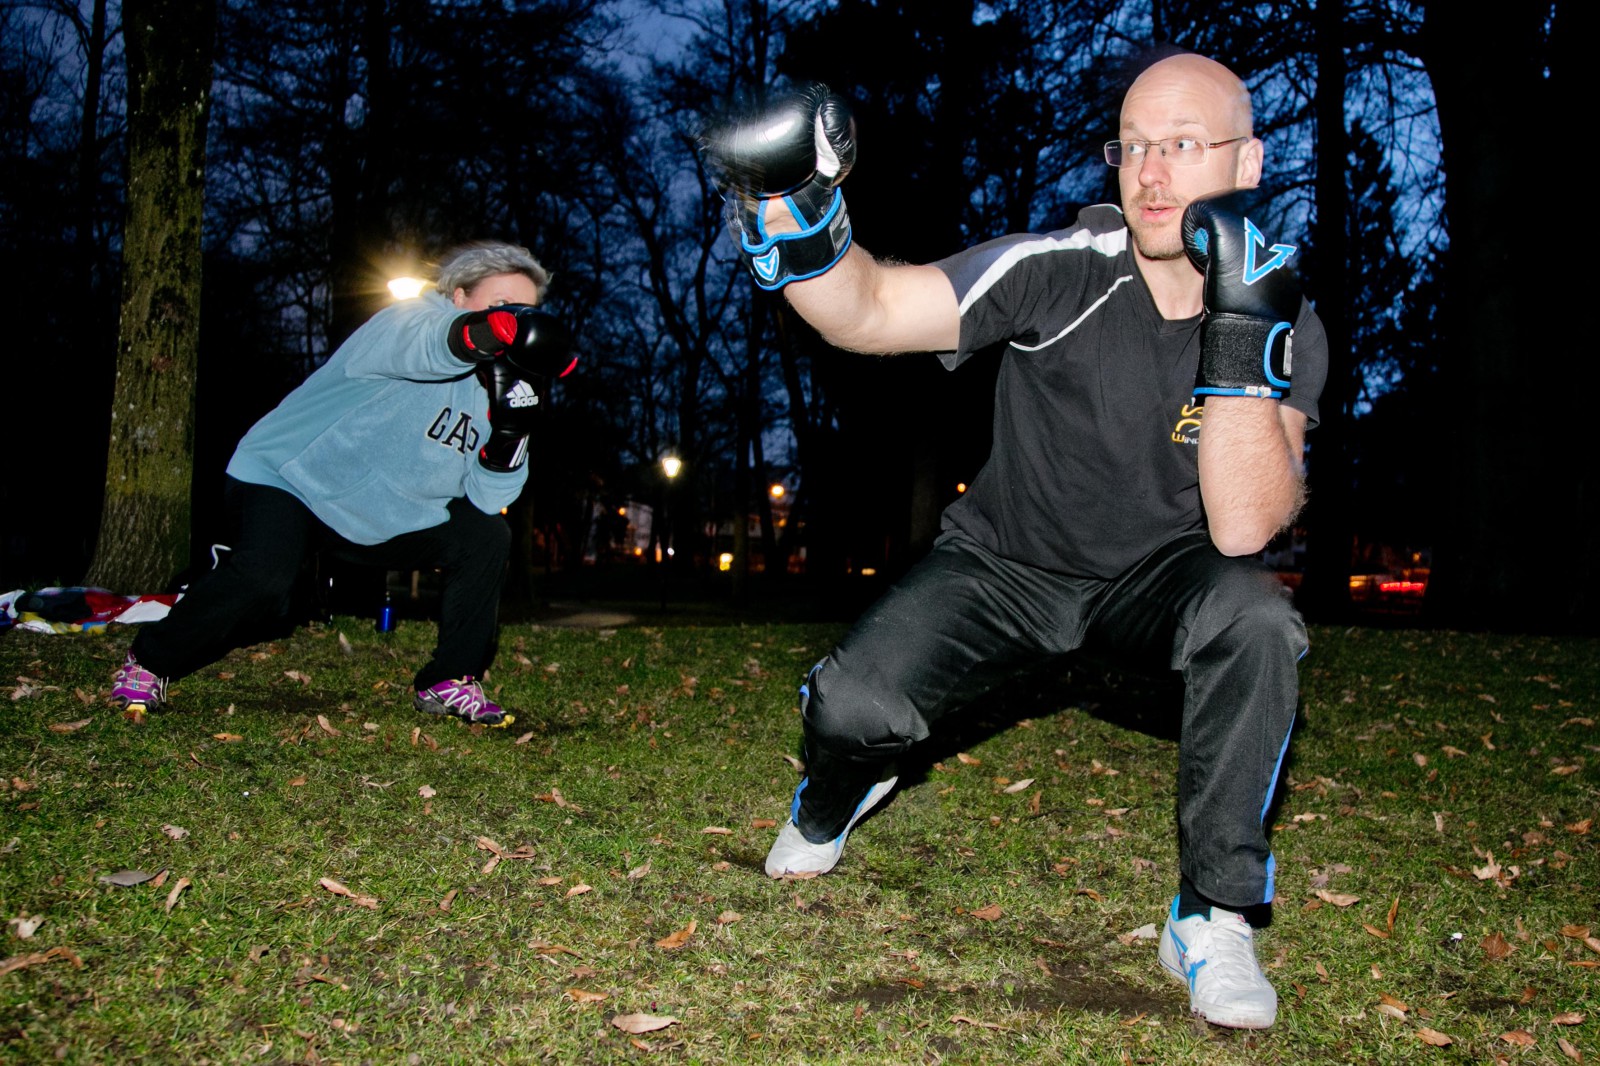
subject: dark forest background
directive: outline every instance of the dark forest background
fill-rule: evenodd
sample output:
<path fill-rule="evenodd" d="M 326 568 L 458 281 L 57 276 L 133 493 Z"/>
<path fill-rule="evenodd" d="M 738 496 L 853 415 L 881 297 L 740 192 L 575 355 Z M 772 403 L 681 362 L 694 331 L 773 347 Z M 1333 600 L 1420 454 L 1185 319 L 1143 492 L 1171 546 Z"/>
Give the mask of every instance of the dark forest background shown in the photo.
<path fill-rule="evenodd" d="M 0 471 L 0 588 L 81 580 L 97 553 L 126 286 L 124 239 L 139 170 L 129 125 L 190 113 L 130 80 L 129 65 L 183 59 L 210 72 L 196 90 L 205 131 L 194 413 L 151 418 L 141 431 L 192 457 L 191 554 L 221 537 L 221 474 L 237 438 L 389 298 L 382 285 L 467 239 L 492 236 L 529 245 L 557 275 L 550 303 L 582 339 L 583 359 L 536 441 L 530 487 L 513 514 L 524 595 L 542 574 L 575 567 L 630 501 L 671 517 L 679 567 L 709 566 L 715 546 L 701 532 L 722 522 L 731 532 L 738 596 L 747 558 L 784 559 L 803 543 L 807 582 L 820 586 L 865 569 L 896 574 L 931 543 L 941 510 L 982 464 L 988 444 L 993 360 L 945 374 L 931 358 L 876 360 L 831 350 L 737 269 L 696 146 L 696 134 L 730 106 L 799 80 L 822 79 L 856 103 L 861 154 L 846 188 L 858 239 L 877 256 L 923 262 L 1002 233 L 1064 226 L 1080 204 L 1115 199 L 1115 175 L 1099 160 L 1126 83 L 1161 48 L 1195 50 L 1226 62 L 1252 86 L 1269 165 L 1262 207 L 1282 233 L 1302 235 L 1302 273 L 1331 337 L 1335 362 L 1307 454 L 1313 501 L 1301 521 L 1302 605 L 1324 621 L 1349 613 L 1349 577 L 1400 560 L 1432 563 L 1426 611 L 1448 625 L 1561 630 L 1595 628 L 1595 468 L 1587 459 L 1595 376 L 1589 343 L 1574 337 L 1583 267 L 1568 258 L 1589 221 L 1575 174 L 1575 3 L 1498 3 L 1492 23 L 1451 2 L 1077 0 L 596 3 L 592 0 L 329 0 L 262 5 L 232 0 L 127 0 L 144 34 L 125 33 L 123 5 L 105 0 L 8 0 L 0 12 L 0 253 L 7 262 L 7 445 Z M 658 460 L 669 452 L 684 459 L 683 477 L 664 479 Z M 788 486 L 780 527 L 766 487 Z"/>

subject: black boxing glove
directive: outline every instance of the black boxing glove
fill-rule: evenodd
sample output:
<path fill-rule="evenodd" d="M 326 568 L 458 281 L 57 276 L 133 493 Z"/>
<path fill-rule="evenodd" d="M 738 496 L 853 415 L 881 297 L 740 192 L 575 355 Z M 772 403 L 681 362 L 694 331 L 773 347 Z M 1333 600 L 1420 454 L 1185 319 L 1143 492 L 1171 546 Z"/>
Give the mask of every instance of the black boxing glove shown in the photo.
<path fill-rule="evenodd" d="M 566 376 L 576 366 L 577 358 L 572 352 L 570 336 L 563 325 L 554 316 L 528 305 L 508 304 L 485 310 L 468 312 L 452 320 L 447 339 L 452 354 L 467 364 L 503 359 L 526 378 L 558 378 Z"/>
<path fill-rule="evenodd" d="M 478 456 L 480 464 L 491 471 L 510 472 L 520 468 L 526 460 L 529 438 L 542 403 L 541 387 L 519 376 L 514 368 L 504 359 L 481 364 L 477 370 L 477 376 L 488 394 L 488 410 L 489 430 Z"/>
<path fill-rule="evenodd" d="M 844 255 L 851 242 L 850 223 L 839 186 L 855 162 L 856 148 L 854 121 L 848 103 L 820 83 L 812 83 L 760 113 L 745 117 L 705 134 L 703 144 L 725 196 L 725 219 L 740 255 L 761 288 L 771 290 L 827 272 Z M 779 202 L 800 226 L 799 232 L 768 233 L 765 216 L 769 203 Z"/>
<path fill-rule="evenodd" d="M 1296 245 L 1276 243 L 1269 246 L 1260 230 L 1243 214 L 1236 198 L 1228 196 L 1192 201 L 1181 219 L 1184 248 L 1192 264 L 1205 275 L 1200 367 L 1194 395 L 1244 396 L 1280 399 L 1290 394 L 1293 326 L 1301 308 L 1302 290 L 1297 270 L 1288 261 L 1299 251 Z"/>

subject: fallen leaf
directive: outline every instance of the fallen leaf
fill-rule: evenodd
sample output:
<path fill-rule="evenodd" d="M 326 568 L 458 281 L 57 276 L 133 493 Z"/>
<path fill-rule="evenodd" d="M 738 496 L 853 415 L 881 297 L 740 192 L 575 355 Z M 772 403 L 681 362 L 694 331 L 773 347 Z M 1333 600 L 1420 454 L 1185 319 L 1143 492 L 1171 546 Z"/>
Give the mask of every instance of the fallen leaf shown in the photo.
<path fill-rule="evenodd" d="M 304 775 L 300 775 L 286 782 L 286 785 L 290 787 L 298 787 L 306 785 L 308 778 Z"/>
<path fill-rule="evenodd" d="M 427 799 L 435 797 L 437 793 L 435 789 L 428 785 L 424 785 L 418 788 L 418 795 L 423 798 Z"/>
<path fill-rule="evenodd" d="M 341 630 L 338 634 L 338 645 L 342 653 L 346 655 L 354 655 L 354 649 L 351 643 Z"/>
<path fill-rule="evenodd" d="M 1408 1004 L 1396 998 L 1384 993 L 1380 993 L 1380 1004 L 1389 1006 L 1404 1014 L 1410 1010 Z"/>
<path fill-rule="evenodd" d="M 1473 867 L 1472 872 L 1478 880 L 1493 880 L 1499 878 L 1503 868 L 1495 860 L 1493 854 L 1488 852 L 1486 865 L 1482 867 Z"/>
<path fill-rule="evenodd" d="M 296 670 L 284 671 L 284 676 L 307 686 L 311 684 L 311 678 L 303 672 Z"/>
<path fill-rule="evenodd" d="M 318 884 L 332 894 L 350 899 L 352 903 L 370 909 L 376 910 L 380 904 L 376 898 L 358 895 L 341 883 L 330 878 L 319 878 Z"/>
<path fill-rule="evenodd" d="M 1387 1015 L 1401 1021 L 1407 1020 L 1407 1016 L 1406 1012 L 1390 1004 L 1384 1003 L 1380 1003 L 1375 1009 L 1380 1013 Z"/>
<path fill-rule="evenodd" d="M 77 955 L 65 947 L 54 947 L 42 952 L 26 954 L 0 960 L 0 976 L 30 966 L 52 962 L 58 959 L 69 962 L 75 969 L 82 969 L 83 963 Z"/>
<path fill-rule="evenodd" d="M 1034 783 L 1035 779 L 1031 778 L 1025 778 L 1008 785 L 1003 790 L 1003 794 L 1013 794 L 1024 791 Z"/>
<path fill-rule="evenodd" d="M 592 887 L 587 884 L 581 883 L 570 888 L 565 894 L 566 899 L 593 891 Z"/>
<path fill-rule="evenodd" d="M 1575 1062 L 1581 1063 L 1583 1060 L 1581 1054 L 1574 1045 L 1573 1045 L 1564 1038 L 1558 1038 L 1558 1046 L 1563 1053 L 1570 1059 Z"/>
<path fill-rule="evenodd" d="M 1373 936 L 1382 939 L 1389 939 L 1391 934 L 1370 924 L 1363 923 L 1363 929 Z"/>
<path fill-rule="evenodd" d="M 1341 908 L 1350 906 L 1360 901 L 1360 897 L 1352 894 L 1335 892 L 1324 889 L 1318 889 L 1315 893 L 1316 897 L 1328 903 Z"/>
<path fill-rule="evenodd" d="M 621 1031 L 635 1035 L 660 1030 L 678 1023 L 678 1019 L 671 1016 L 658 1016 L 642 1013 L 626 1014 L 611 1017 L 610 1023 Z"/>
<path fill-rule="evenodd" d="M 1479 945 L 1489 959 L 1496 960 L 1505 958 L 1515 951 L 1515 946 L 1508 941 L 1501 932 L 1497 931 L 1485 937 Z"/>
<path fill-rule="evenodd" d="M 686 945 L 697 929 L 697 920 L 691 919 L 687 926 L 655 941 L 656 946 L 668 950 L 676 950 Z"/>
<path fill-rule="evenodd" d="M 725 910 L 717 915 L 715 920 L 718 925 L 727 925 L 742 920 L 742 915 L 736 912 L 729 910 Z"/>
<path fill-rule="evenodd" d="M 317 720 L 318 726 L 327 734 L 333 736 L 341 736 L 342 734 L 338 729 L 331 725 L 329 721 L 325 715 L 317 714 Z"/>
<path fill-rule="evenodd" d="M 648 859 L 645 863 L 631 869 L 626 875 L 628 880 L 638 880 L 648 875 L 651 871 L 651 863 Z"/>
<path fill-rule="evenodd" d="M 776 820 L 768 818 L 754 818 L 751 823 L 752 828 L 760 830 L 771 828 L 778 826 Z"/>
<path fill-rule="evenodd" d="M 805 763 L 795 756 L 785 754 L 781 756 L 796 772 L 804 773 L 806 768 Z"/>
<path fill-rule="evenodd" d="M 1585 1019 L 1585 1015 L 1580 1012 L 1564 1012 L 1551 1017 L 1552 1024 L 1568 1026 L 1582 1024 Z"/>
<path fill-rule="evenodd" d="M 92 723 L 92 718 L 84 719 L 66 723 L 52 723 L 47 727 L 50 731 L 63 734 L 75 732 Z"/>
<path fill-rule="evenodd" d="M 449 911 L 458 893 L 458 889 L 450 889 L 439 902 L 438 907 L 439 911 Z"/>
<path fill-rule="evenodd" d="M 1565 825 L 1564 828 L 1568 831 L 1578 834 L 1586 834 L 1590 831 L 1593 822 L 1593 818 L 1586 818 L 1577 822 Z"/>
<path fill-rule="evenodd" d="M 247 958 L 252 962 L 258 961 L 266 955 L 270 950 L 268 946 L 264 945 L 258 945 L 251 948 L 247 954 Z"/>
<path fill-rule="evenodd" d="M 732 835 L 732 830 L 728 828 L 719 826 L 710 826 L 702 829 L 700 834 L 723 835 Z"/>
<path fill-rule="evenodd" d="M 106 875 L 102 875 L 96 879 L 100 882 L 121 887 L 129 887 L 147 882 L 153 879 L 156 875 L 142 871 L 125 869 Z"/>
<path fill-rule="evenodd" d="M 580 1003 L 592 1003 L 602 1001 L 609 997 L 606 993 L 594 992 L 577 988 L 569 988 L 565 990 L 565 994 L 574 1001 Z"/>
<path fill-rule="evenodd" d="M 981 760 L 971 756 L 964 752 L 960 752 L 956 754 L 956 759 L 964 765 L 981 765 Z"/>
<path fill-rule="evenodd" d="M 991 904 L 987 906 L 970 912 L 973 917 L 986 921 L 995 921 L 1002 917 L 1003 912 L 1001 908 L 998 904 Z"/>
<path fill-rule="evenodd" d="M 1386 928 L 1392 935 L 1399 907 L 1400 897 L 1396 896 L 1392 903 L 1387 916 Z"/>
<path fill-rule="evenodd" d="M 12 935 L 20 939 L 28 939 L 33 937 L 36 931 L 45 920 L 43 916 L 25 916 L 9 919 L 7 923 Z"/>
<path fill-rule="evenodd" d="M 1467 753 L 1463 750 L 1448 744 L 1441 749 L 1446 756 L 1453 758 L 1465 756 Z"/>
<path fill-rule="evenodd" d="M 176 840 L 181 840 L 189 835 L 189 831 L 185 828 L 178 826 L 164 823 L 161 827 L 161 831 L 170 838 Z"/>
<path fill-rule="evenodd" d="M 1500 1034 L 1499 1039 L 1504 1042 L 1516 1046 L 1526 1047 L 1534 1045 L 1536 1039 L 1525 1030 L 1517 1029 Z"/>
<path fill-rule="evenodd" d="M 244 739 L 242 735 L 233 733 L 223 732 L 213 734 L 214 739 L 224 743 L 235 743 L 240 742 Z"/>
<path fill-rule="evenodd" d="M 536 955 L 550 955 L 565 954 L 580 957 L 579 953 L 569 947 L 563 945 L 536 943 L 529 945 Z"/>
<path fill-rule="evenodd" d="M 957 1014 L 952 1016 L 949 1021 L 955 1024 L 965 1024 L 998 1031 L 1005 1031 L 1005 1027 L 997 1023 L 986 1022 L 971 1018 L 969 1016 Z"/>
<path fill-rule="evenodd" d="M 163 886 L 167 881 L 169 874 L 169 870 L 164 869 L 154 877 L 149 883 L 151 887 L 158 888 Z"/>
<path fill-rule="evenodd" d="M 166 913 L 170 913 L 175 906 L 181 893 L 193 883 L 187 877 L 180 877 L 166 897 L 165 908 Z"/>
<path fill-rule="evenodd" d="M 1418 1027 L 1417 1036 L 1426 1044 L 1439 1047 L 1448 1046 L 1453 1043 L 1452 1038 L 1442 1033 L 1427 1027 Z"/>

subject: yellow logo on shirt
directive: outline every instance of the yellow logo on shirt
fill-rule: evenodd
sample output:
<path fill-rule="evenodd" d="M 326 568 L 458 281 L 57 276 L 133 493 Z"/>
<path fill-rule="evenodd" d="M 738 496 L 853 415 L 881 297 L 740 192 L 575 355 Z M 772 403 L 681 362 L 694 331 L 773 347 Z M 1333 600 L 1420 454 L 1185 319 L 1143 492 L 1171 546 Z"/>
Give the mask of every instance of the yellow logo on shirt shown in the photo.
<path fill-rule="evenodd" d="M 1180 417 L 1171 434 L 1172 442 L 1180 444 L 1197 445 L 1205 406 L 1186 402 L 1180 409 Z"/>

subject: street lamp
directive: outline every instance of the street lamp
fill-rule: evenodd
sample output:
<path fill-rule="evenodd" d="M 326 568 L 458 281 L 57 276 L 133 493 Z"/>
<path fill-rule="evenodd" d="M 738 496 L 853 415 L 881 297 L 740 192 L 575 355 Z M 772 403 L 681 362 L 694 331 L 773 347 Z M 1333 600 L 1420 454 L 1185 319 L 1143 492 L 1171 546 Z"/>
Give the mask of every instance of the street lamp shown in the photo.
<path fill-rule="evenodd" d="M 676 478 L 682 469 L 682 460 L 671 454 L 666 454 L 661 460 L 662 469 L 666 477 L 670 480 Z"/>
<path fill-rule="evenodd" d="M 420 295 L 428 284 L 427 280 L 409 276 L 395 277 L 387 282 L 387 288 L 396 300 L 412 299 Z"/>
<path fill-rule="evenodd" d="M 660 598 L 662 611 L 667 608 L 667 580 L 666 559 L 673 554 L 669 539 L 669 526 L 667 520 L 667 504 L 671 491 L 673 482 L 682 470 L 683 462 L 676 456 L 668 452 L 660 460 L 661 469 L 667 480 L 667 490 L 662 497 L 661 529 L 657 536 L 657 566 L 660 576 Z"/>

